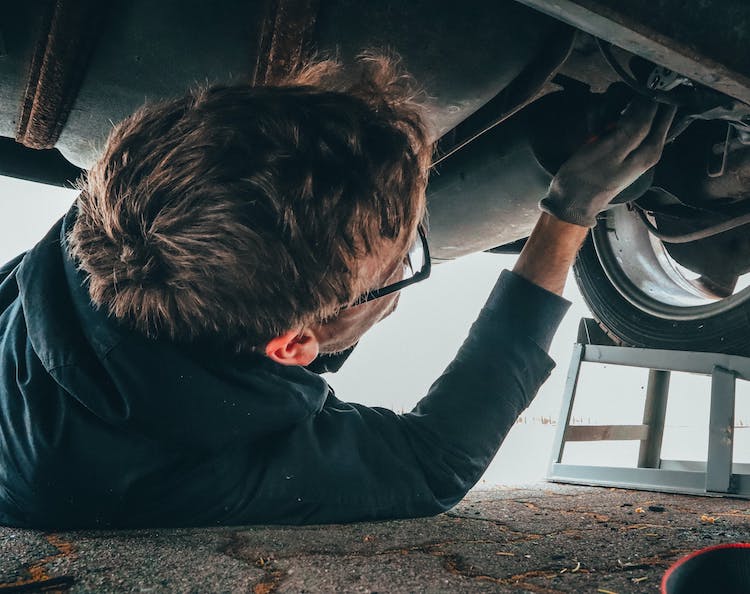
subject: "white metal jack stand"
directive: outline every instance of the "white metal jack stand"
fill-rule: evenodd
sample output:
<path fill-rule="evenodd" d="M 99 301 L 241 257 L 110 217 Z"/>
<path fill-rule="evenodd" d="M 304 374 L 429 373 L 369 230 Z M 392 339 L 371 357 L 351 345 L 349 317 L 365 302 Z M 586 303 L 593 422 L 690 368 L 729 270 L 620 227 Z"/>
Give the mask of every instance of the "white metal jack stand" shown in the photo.
<path fill-rule="evenodd" d="M 750 380 L 750 358 L 734 355 L 700 352 L 662 350 L 615 346 L 591 319 L 582 319 L 570 366 L 547 479 L 555 482 L 607 486 L 691 494 L 750 498 L 750 464 L 733 464 L 735 393 L 735 379 Z M 569 425 L 582 362 L 591 362 L 650 369 L 642 425 Z M 706 462 L 662 460 L 661 454 L 670 376 L 671 371 L 687 372 L 711 376 L 709 438 Z M 640 444 L 637 467 L 629 468 L 562 464 L 566 441 L 598 441 L 602 440 L 638 440 Z"/>

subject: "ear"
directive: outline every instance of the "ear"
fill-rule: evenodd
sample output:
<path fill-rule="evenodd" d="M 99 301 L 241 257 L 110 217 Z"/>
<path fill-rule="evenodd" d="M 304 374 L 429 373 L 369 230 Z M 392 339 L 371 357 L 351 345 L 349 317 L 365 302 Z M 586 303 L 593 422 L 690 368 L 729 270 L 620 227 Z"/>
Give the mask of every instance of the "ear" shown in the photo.
<path fill-rule="evenodd" d="M 283 365 L 291 365 L 306 366 L 316 359 L 319 353 L 319 343 L 317 338 L 311 330 L 307 329 L 290 331 L 270 340 L 265 347 L 265 354 L 274 361 Z"/>

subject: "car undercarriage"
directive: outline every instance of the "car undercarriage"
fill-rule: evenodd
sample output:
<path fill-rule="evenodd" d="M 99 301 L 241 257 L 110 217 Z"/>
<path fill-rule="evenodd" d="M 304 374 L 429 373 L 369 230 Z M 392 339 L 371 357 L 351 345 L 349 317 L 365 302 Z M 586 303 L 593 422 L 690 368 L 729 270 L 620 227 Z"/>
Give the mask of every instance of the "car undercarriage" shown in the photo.
<path fill-rule="evenodd" d="M 14 2 L 0 31 L 0 174 L 68 186 L 96 159 L 111 127 L 145 102 L 178 95 L 193 85 L 221 82 L 267 85 L 313 54 L 336 54 L 346 61 L 367 48 L 395 51 L 426 90 L 437 148 L 428 193 L 430 244 L 438 262 L 478 251 L 518 252 L 538 217 L 537 205 L 559 165 L 583 143 L 607 130 L 634 97 L 643 96 L 679 107 L 662 161 L 616 198 L 614 207 L 604 213 L 581 252 L 575 270 L 582 293 L 602 327 L 621 344 L 748 354 L 750 302 L 750 127 L 750 6 L 742 0 L 687 2 L 675 0 L 620 2 L 609 0 L 440 1 L 276 0 L 254 3 L 225 0 L 218 3 L 137 0 L 115 4 L 78 0 Z"/>

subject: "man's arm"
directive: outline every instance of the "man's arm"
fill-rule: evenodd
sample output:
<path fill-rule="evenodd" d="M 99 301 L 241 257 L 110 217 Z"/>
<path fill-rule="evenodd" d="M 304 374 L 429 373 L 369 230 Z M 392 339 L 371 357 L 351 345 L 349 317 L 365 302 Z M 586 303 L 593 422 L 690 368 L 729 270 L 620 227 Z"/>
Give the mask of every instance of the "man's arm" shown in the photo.
<path fill-rule="evenodd" d="M 543 213 L 537 223 L 512 271 L 532 283 L 561 296 L 568 273 L 587 234 L 588 228 L 562 221 L 547 213 Z"/>
<path fill-rule="evenodd" d="M 561 298 L 505 270 L 453 361 L 411 412 L 400 415 L 386 409 L 343 402 L 330 393 L 322 409 L 287 432 L 279 433 L 254 446 L 246 467 L 246 491 L 229 506 L 233 514 L 220 520 L 224 523 L 332 523 L 430 515 L 449 509 L 478 481 L 521 412 L 526 408 L 555 365 L 540 344 L 548 342 L 568 304 Z M 416 340 L 414 357 L 420 356 Z"/>
<path fill-rule="evenodd" d="M 247 492 L 235 514 L 222 522 L 330 523 L 428 515 L 444 511 L 456 504 L 481 476 L 520 413 L 526 408 L 555 365 L 545 351 L 569 303 L 557 295 L 587 229 L 557 220 L 544 213 L 530 238 L 515 273 L 504 271 L 453 361 L 411 412 L 400 415 L 386 409 L 339 401 L 331 391 L 323 409 L 283 436 L 275 436 L 257 447 L 264 453 L 262 466 L 256 458 L 248 472 L 248 482 L 257 488 Z"/>
<path fill-rule="evenodd" d="M 263 462 L 254 459 L 243 503 L 232 506 L 236 514 L 224 521 L 304 523 L 335 522 L 426 515 L 443 511 L 457 503 L 481 476 L 520 413 L 526 408 L 555 365 L 545 352 L 568 303 L 559 297 L 572 262 L 595 216 L 618 193 L 657 161 L 674 111 L 659 112 L 654 106 L 636 107 L 616 131 L 579 151 L 558 172 L 542 205 L 547 212 L 541 216 L 512 273 L 504 271 L 453 361 L 412 411 L 400 416 L 388 410 L 340 402 L 331 391 L 323 409 L 286 434 L 258 446 Z"/>

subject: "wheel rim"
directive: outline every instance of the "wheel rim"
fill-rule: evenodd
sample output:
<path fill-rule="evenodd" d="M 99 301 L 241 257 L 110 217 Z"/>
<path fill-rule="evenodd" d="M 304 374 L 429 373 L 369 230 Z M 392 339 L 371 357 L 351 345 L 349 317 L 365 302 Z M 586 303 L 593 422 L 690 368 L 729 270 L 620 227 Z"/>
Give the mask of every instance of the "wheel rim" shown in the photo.
<path fill-rule="evenodd" d="M 741 288 L 729 297 L 718 298 L 703 287 L 691 275 L 690 271 L 677 264 L 668 254 L 662 242 L 653 236 L 635 213 L 623 205 L 608 210 L 592 233 L 595 250 L 605 272 L 611 283 L 624 298 L 640 310 L 657 317 L 672 320 L 700 320 L 720 314 L 734 308 L 750 299 L 750 287 Z"/>

